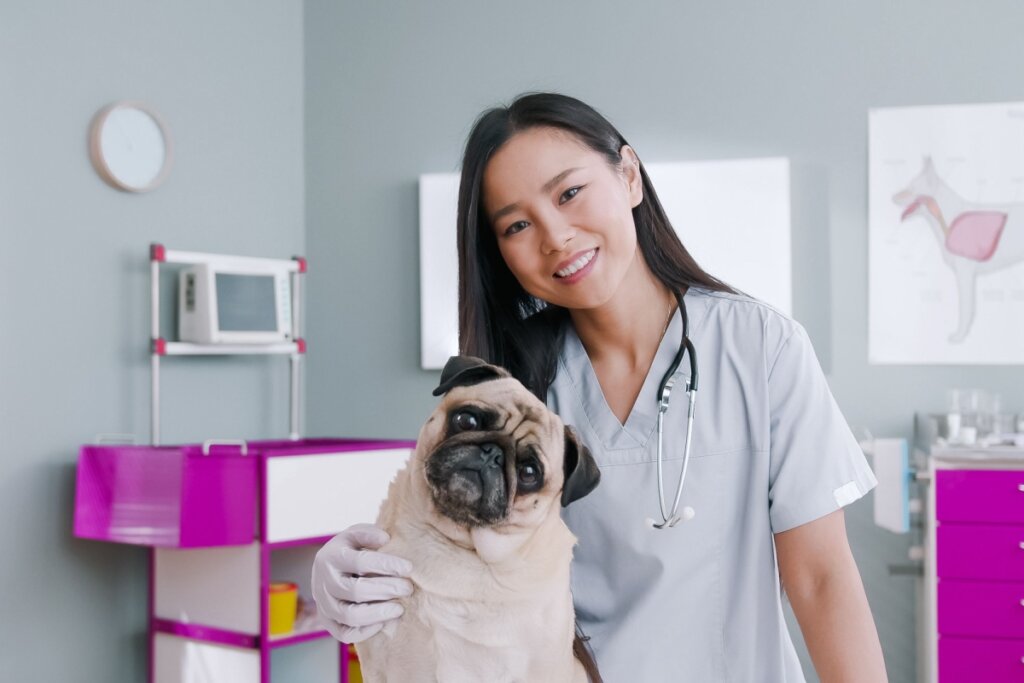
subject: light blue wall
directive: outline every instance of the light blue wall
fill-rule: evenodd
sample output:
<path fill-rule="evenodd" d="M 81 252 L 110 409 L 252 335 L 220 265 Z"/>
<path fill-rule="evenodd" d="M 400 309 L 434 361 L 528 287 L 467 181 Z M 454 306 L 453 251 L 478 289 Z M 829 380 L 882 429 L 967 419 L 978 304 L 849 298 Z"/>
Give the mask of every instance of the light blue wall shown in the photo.
<path fill-rule="evenodd" d="M 436 374 L 419 370 L 418 264 L 416 179 L 420 173 L 456 170 L 461 146 L 477 113 L 524 90 L 557 89 L 582 98 L 608 115 L 647 161 L 785 156 L 794 164 L 794 309 L 809 331 L 850 425 L 882 435 L 908 435 L 914 409 L 939 409 L 945 387 L 972 384 L 1001 392 L 1009 408 L 1024 409 L 1023 373 L 1019 368 L 873 367 L 867 364 L 867 286 L 866 163 L 868 107 L 1023 100 L 1024 50 L 1020 49 L 1024 6 L 1012 0 L 982 3 L 868 0 L 859 3 L 610 1 L 426 2 L 383 3 L 310 1 L 306 10 L 307 246 L 318 263 L 311 276 L 309 335 L 317 352 L 311 359 L 309 425 L 318 432 L 413 436 L 431 407 Z M 912 582 L 887 576 L 887 564 L 906 561 L 907 540 L 873 528 L 869 502 L 861 502 L 847 513 L 850 533 L 884 643 L 891 681 L 905 683 L 914 680 Z"/>
<path fill-rule="evenodd" d="M 78 446 L 102 432 L 128 432 L 148 440 L 149 242 L 158 240 L 175 249 L 284 256 L 305 252 L 303 137 L 303 8 L 301 3 L 264 0 L 150 2 L 49 0 L 0 3 L 0 336 L 0 586 L 0 680 L 18 682 L 139 683 L 145 676 L 146 555 L 139 549 L 72 539 L 73 466 Z M 287 434 L 287 361 L 280 359 L 175 359 L 164 362 L 164 439 L 169 442 L 200 439 L 210 435 L 265 437 Z M 175 165 L 166 183 L 152 194 L 132 195 L 109 188 L 93 171 L 87 153 L 87 131 L 93 115 L 108 102 L 125 98 L 145 100 L 165 117 L 174 141 Z"/>
<path fill-rule="evenodd" d="M 456 170 L 460 148 L 476 113 L 523 90 L 551 88 L 577 95 L 606 112 L 648 161 L 787 155 L 795 166 L 794 278 L 796 315 L 808 327 L 848 421 L 878 434 L 907 434 L 914 408 L 938 408 L 943 388 L 967 383 L 999 391 L 1010 408 L 1024 409 L 1020 368 L 871 367 L 866 364 L 866 109 L 874 106 L 1021 100 L 1023 6 L 1011 0 L 971 5 L 953 0 L 843 3 L 546 2 L 484 3 L 450 0 L 426 2 L 251 1 L 151 3 L 54 1 L 0 4 L 0 365 L 0 549 L 0 614 L 0 679 L 16 681 L 140 682 L 144 673 L 145 558 L 140 550 L 73 540 L 70 532 L 75 449 L 101 432 L 148 433 L 146 244 L 157 240 L 178 249 L 309 257 L 307 432 L 328 435 L 413 436 L 430 408 L 436 374 L 419 370 L 416 178 L 422 172 Z M 278 359 L 169 359 L 164 371 L 165 441 L 193 440 L 213 435 L 278 436 L 287 430 L 286 365 Z M 175 141 L 176 165 L 165 186 L 147 195 L 126 195 L 104 186 L 88 164 L 85 131 L 98 108 L 121 97 L 147 100 L 166 117 Z M 869 506 L 861 502 L 847 515 L 853 541 L 884 642 L 891 681 L 913 681 L 913 602 L 908 579 L 888 577 L 885 566 L 904 558 L 907 542 L 871 527 Z M 297 671 L 330 666 L 311 645 L 288 653 L 287 680 L 308 680 Z"/>

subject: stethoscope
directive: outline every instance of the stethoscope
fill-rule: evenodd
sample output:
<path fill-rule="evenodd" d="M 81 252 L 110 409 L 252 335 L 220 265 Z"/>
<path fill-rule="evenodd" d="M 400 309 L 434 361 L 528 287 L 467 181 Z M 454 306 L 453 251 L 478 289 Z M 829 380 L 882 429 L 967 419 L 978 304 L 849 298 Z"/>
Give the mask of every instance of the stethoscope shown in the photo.
<path fill-rule="evenodd" d="M 657 469 L 659 502 L 662 519 L 662 523 L 655 523 L 653 519 L 648 518 L 647 523 L 655 529 L 671 528 L 681 521 L 686 521 L 696 516 L 693 507 L 685 506 L 680 512 L 679 507 L 689 461 L 693 427 L 694 411 L 698 378 L 698 371 L 694 348 L 688 336 L 688 319 L 687 312 L 682 296 L 677 293 L 676 296 L 682 320 L 682 341 L 669 368 L 662 378 L 658 387 L 657 450 Z M 685 389 L 688 396 L 687 423 L 682 466 L 671 510 L 666 510 L 663 477 L 663 429 L 664 417 L 668 409 L 670 396 L 677 377 L 677 371 L 685 353 L 689 356 L 690 376 Z"/>

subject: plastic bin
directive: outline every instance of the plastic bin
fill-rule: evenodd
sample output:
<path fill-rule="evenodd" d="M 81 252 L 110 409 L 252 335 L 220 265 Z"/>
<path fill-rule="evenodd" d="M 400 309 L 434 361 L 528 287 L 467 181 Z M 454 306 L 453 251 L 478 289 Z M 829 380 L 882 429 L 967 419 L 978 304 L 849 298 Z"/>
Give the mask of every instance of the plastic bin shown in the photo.
<path fill-rule="evenodd" d="M 76 537 L 148 546 L 187 548 L 250 544 L 256 536 L 257 462 L 250 447 L 249 455 L 242 455 L 239 446 L 212 446 L 206 456 L 199 445 L 169 446 L 89 445 L 81 447 L 77 470 L 74 532 Z"/>

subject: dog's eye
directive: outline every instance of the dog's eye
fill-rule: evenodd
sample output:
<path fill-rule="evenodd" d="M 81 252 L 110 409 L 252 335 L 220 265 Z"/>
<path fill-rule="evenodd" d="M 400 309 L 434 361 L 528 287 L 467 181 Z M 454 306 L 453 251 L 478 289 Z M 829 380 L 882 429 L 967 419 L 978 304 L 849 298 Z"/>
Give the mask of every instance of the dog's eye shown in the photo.
<path fill-rule="evenodd" d="M 452 424 L 455 430 L 459 432 L 468 431 L 473 431 L 479 428 L 479 423 L 475 414 L 465 411 L 461 411 L 454 414 L 452 418 Z"/>
<path fill-rule="evenodd" d="M 519 464 L 517 469 L 518 485 L 519 492 L 530 492 L 539 489 L 542 482 L 542 473 L 538 464 L 534 460 L 529 460 Z"/>

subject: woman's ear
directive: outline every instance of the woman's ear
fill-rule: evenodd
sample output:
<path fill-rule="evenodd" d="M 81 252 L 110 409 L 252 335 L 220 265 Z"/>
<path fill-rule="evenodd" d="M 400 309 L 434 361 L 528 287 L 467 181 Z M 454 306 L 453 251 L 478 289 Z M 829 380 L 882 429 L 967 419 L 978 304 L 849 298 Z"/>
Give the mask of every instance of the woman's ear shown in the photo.
<path fill-rule="evenodd" d="M 620 150 L 620 154 L 623 176 L 626 181 L 631 207 L 634 208 L 642 202 L 643 198 L 643 185 L 642 176 L 639 159 L 634 150 L 628 145 L 623 145 Z"/>

